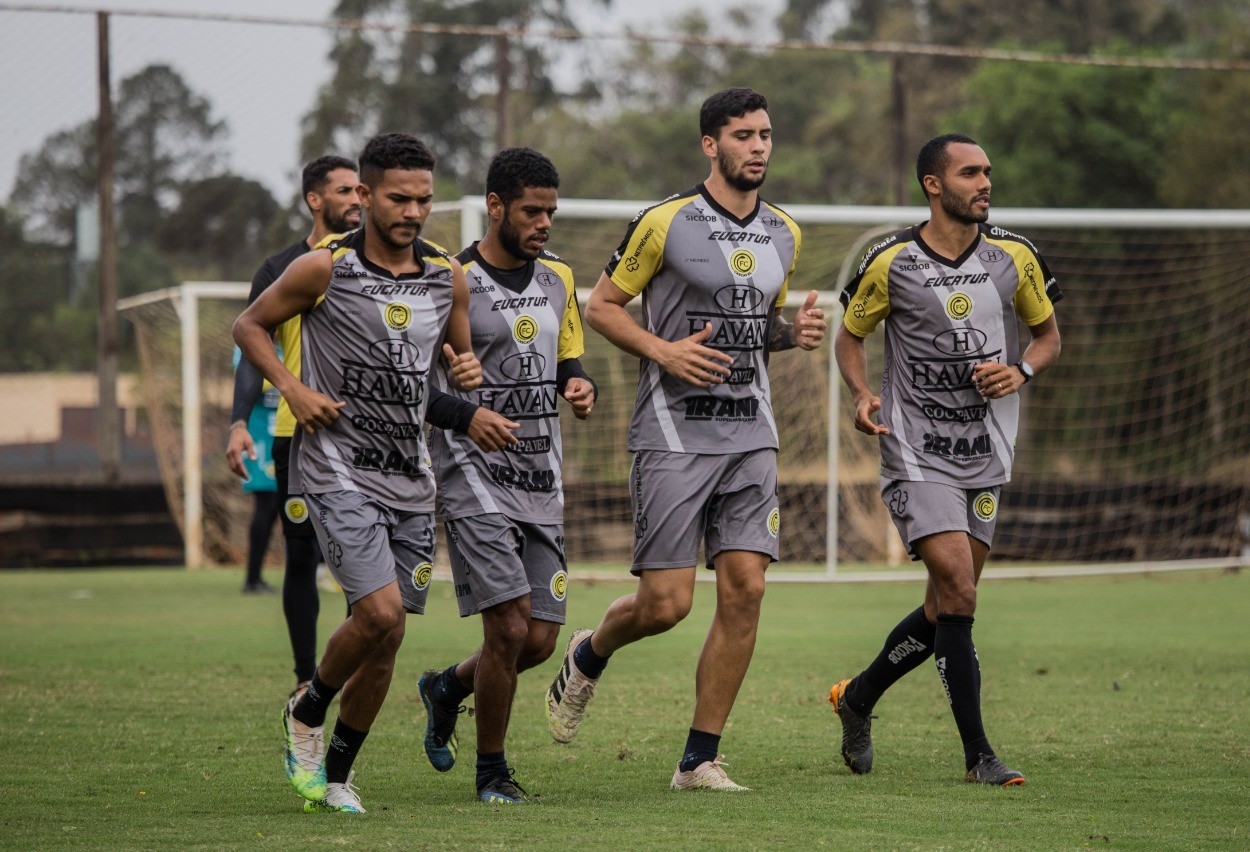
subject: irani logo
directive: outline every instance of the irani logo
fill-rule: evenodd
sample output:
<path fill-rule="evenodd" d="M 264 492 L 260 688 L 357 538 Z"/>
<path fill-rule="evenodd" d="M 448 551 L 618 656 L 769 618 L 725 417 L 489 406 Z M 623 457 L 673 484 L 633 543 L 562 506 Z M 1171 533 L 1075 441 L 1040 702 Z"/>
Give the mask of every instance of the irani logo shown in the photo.
<path fill-rule="evenodd" d="M 519 343 L 526 344 L 530 343 L 537 337 L 539 329 L 537 321 L 533 318 L 527 315 L 521 315 L 514 323 L 512 328 L 514 339 Z"/>
<path fill-rule="evenodd" d="M 424 590 L 428 588 L 432 575 L 432 564 L 425 562 L 416 566 L 412 572 L 412 582 L 415 589 L 420 590 Z"/>
<path fill-rule="evenodd" d="M 950 318 L 957 320 L 962 320 L 967 318 L 972 313 L 973 307 L 973 300 L 965 293 L 953 293 L 947 300 L 945 304 L 945 311 Z"/>
<path fill-rule="evenodd" d="M 745 249 L 737 249 L 729 256 L 729 266 L 734 274 L 741 277 L 747 277 L 753 274 L 756 268 L 756 260 L 754 255 L 749 251 Z"/>
<path fill-rule="evenodd" d="M 778 537 L 780 526 L 780 515 L 778 507 L 774 507 L 769 514 L 767 520 L 767 528 L 771 537 L 776 538 Z"/>
<path fill-rule="evenodd" d="M 297 524 L 306 522 L 308 518 L 308 508 L 302 497 L 290 497 L 286 502 L 284 506 L 284 511 L 288 520 Z"/>
<path fill-rule="evenodd" d="M 411 323 L 411 310 L 408 305 L 402 302 L 392 302 L 388 303 L 384 311 L 384 319 L 386 323 L 390 328 L 401 331 L 407 329 Z"/>
<path fill-rule="evenodd" d="M 551 581 L 550 588 L 552 594 L 557 601 L 564 601 L 567 589 L 567 574 L 563 571 L 559 571 L 553 577 Z"/>
<path fill-rule="evenodd" d="M 976 515 L 980 520 L 987 522 L 991 521 L 995 518 L 997 506 L 997 502 L 993 493 L 988 491 L 978 494 L 975 498 L 973 504 L 973 508 Z"/>

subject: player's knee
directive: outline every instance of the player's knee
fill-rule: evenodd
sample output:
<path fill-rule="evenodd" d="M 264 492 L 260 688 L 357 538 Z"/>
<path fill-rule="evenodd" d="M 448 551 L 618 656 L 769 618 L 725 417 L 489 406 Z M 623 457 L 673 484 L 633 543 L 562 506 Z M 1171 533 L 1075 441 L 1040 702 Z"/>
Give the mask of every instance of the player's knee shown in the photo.
<path fill-rule="evenodd" d="M 938 612 L 970 616 L 975 613 L 977 599 L 976 586 L 969 584 L 961 584 L 951 586 L 939 592 Z"/>
<path fill-rule="evenodd" d="M 651 634 L 663 633 L 673 628 L 689 614 L 691 607 L 691 601 L 682 599 L 670 599 L 657 602 L 642 614 L 646 631 Z"/>
<path fill-rule="evenodd" d="M 528 620 L 517 614 L 513 614 L 508 617 L 492 619 L 485 634 L 485 643 L 494 650 L 513 656 L 519 655 L 524 647 L 526 641 L 528 629 Z"/>
<path fill-rule="evenodd" d="M 397 631 L 402 642 L 405 615 L 402 606 L 398 607 L 383 606 L 373 607 L 363 607 L 357 604 L 353 609 L 352 617 L 358 630 L 367 641 L 377 645 L 387 641 L 391 634 Z"/>

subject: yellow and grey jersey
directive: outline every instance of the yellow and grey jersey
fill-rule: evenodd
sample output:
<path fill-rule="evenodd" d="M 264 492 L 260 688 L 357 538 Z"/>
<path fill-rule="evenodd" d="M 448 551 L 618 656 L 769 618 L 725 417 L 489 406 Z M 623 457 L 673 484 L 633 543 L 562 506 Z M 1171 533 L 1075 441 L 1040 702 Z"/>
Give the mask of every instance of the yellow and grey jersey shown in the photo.
<path fill-rule="evenodd" d="M 469 315 L 474 353 L 482 364 L 482 385 L 466 393 L 451 386 L 444 369 L 435 369 L 434 384 L 441 390 L 497 412 L 520 424 L 517 444 L 500 452 L 484 453 L 464 434 L 432 429 L 431 454 L 439 486 L 439 517 L 453 519 L 495 512 L 514 520 L 536 523 L 563 523 L 561 436 L 558 415 L 557 363 L 583 355 L 584 339 L 571 268 L 555 255 L 545 251 L 515 274 L 490 267 L 472 245 L 460 255 L 470 289 Z"/>
<path fill-rule="evenodd" d="M 427 399 L 428 374 L 441 349 L 452 305 L 453 289 L 452 261 L 441 249 L 418 238 L 413 250 L 424 269 L 396 277 L 364 256 L 364 229 L 327 244 L 334 258 L 328 290 L 302 318 L 302 382 L 310 388 L 346 403 L 333 425 L 310 434 L 297 430 L 293 446 L 290 491 L 296 493 L 360 492 L 395 510 L 433 512 L 435 491 L 422 425 Z"/>
<path fill-rule="evenodd" d="M 638 213 L 605 271 L 615 285 L 628 294 L 641 295 L 642 325 L 649 332 L 670 342 L 689 337 L 710 323 L 713 329 L 705 345 L 733 356 L 732 372 L 723 383 L 703 390 L 666 374 L 658 364 L 642 358 L 637 397 L 628 435 L 629 450 L 654 449 L 685 453 L 724 454 L 779 447 L 767 376 L 768 342 L 775 310 L 783 306 L 801 245 L 798 225 L 779 208 L 760 200 L 751 215 L 742 220 L 720 207 L 701 184 Z"/>
<path fill-rule="evenodd" d="M 842 295 L 845 328 L 863 338 L 885 322 L 885 363 L 880 420 L 892 433 L 880 438 L 883 477 L 899 480 L 937 482 L 964 488 L 985 487 L 1009 482 L 1019 419 L 1019 394 L 991 401 L 981 397 L 971 381 L 974 364 L 992 361 L 1015 365 L 1021 354 L 1017 316 L 1032 327 L 1048 319 L 1062 295 L 1047 266 L 1027 239 L 998 227 L 982 224 L 977 240 L 957 259 L 942 258 L 921 239 L 919 225 L 895 234 L 872 247 Z"/>

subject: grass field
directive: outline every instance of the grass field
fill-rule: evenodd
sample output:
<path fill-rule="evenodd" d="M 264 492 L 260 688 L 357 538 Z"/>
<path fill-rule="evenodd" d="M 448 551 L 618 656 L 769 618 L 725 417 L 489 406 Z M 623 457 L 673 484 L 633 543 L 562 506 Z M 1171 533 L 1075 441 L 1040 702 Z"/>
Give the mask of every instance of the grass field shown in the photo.
<path fill-rule="evenodd" d="M 0 573 L 0 848 L 522 849 L 771 848 L 911 849 L 1026 848 L 1190 849 L 1250 847 L 1250 575 L 1244 572 L 986 583 L 976 625 L 988 732 L 1003 757 L 1029 777 L 1022 788 L 988 789 L 963 783 L 959 742 L 931 665 L 912 674 L 878 705 L 876 766 L 871 776 L 851 777 L 837 754 L 838 725 L 824 699 L 831 681 L 852 674 L 876 652 L 887 628 L 918 601 L 918 586 L 776 584 L 769 589 L 757 652 L 723 742 L 732 778 L 755 789 L 746 795 L 671 793 L 666 789 L 690 718 L 694 666 L 710 614 L 713 589 L 701 585 L 692 617 L 670 633 L 626 649 L 613 659 L 577 741 L 560 747 L 546 733 L 541 699 L 557 660 L 521 677 L 508 753 L 534 803 L 520 808 L 489 808 L 472 800 L 473 720 L 461 717 L 461 765 L 441 776 L 425 762 L 415 679 L 425 667 L 448 665 L 475 647 L 479 622 L 457 619 L 449 583 L 434 585 L 428 615 L 411 623 L 391 696 L 356 765 L 367 815 L 305 814 L 281 773 L 279 711 L 293 680 L 278 599 L 240 596 L 238 572 L 144 571 Z M 569 624 L 593 623 L 608 602 L 631 585 L 611 582 L 573 586 Z M 341 599 L 323 595 L 323 636 L 341 619 Z"/>

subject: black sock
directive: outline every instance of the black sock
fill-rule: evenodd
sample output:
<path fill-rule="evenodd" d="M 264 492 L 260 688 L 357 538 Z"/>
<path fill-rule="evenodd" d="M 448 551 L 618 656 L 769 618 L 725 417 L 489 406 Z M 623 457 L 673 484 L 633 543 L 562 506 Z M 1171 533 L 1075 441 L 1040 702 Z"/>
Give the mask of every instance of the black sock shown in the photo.
<path fill-rule="evenodd" d="M 933 654 L 936 626 L 927 621 L 922 606 L 906 616 L 896 625 L 888 636 L 880 653 L 866 669 L 853 679 L 846 692 L 845 699 L 850 708 L 861 714 L 869 714 L 887 689 L 911 671 L 918 667 Z"/>
<path fill-rule="evenodd" d="M 718 752 L 721 736 L 698 730 L 692 727 L 689 731 L 684 753 L 679 765 L 679 769 L 684 772 L 692 771 L 704 762 L 713 761 L 718 757 Z"/>
<path fill-rule="evenodd" d="M 472 688 L 465 688 L 455 673 L 458 664 L 449 667 L 440 674 L 434 681 L 431 691 L 431 697 L 438 703 L 447 707 L 458 707 L 468 695 L 472 694 Z"/>
<path fill-rule="evenodd" d="M 601 657 L 595 652 L 591 644 L 592 637 L 588 637 L 577 646 L 574 652 L 574 661 L 579 671 L 588 678 L 594 680 L 600 677 L 611 656 Z"/>
<path fill-rule="evenodd" d="M 319 727 L 323 725 L 331 702 L 342 687 L 331 687 L 321 680 L 319 672 L 315 672 L 308 688 L 296 704 L 292 715 L 300 722 L 310 727 Z"/>
<path fill-rule="evenodd" d="M 353 763 L 365 739 L 368 735 L 368 731 L 358 731 L 348 726 L 341 719 L 336 722 L 334 730 L 329 742 L 325 760 L 326 783 L 346 783 Z"/>
<path fill-rule="evenodd" d="M 476 780 L 476 787 L 480 792 L 486 784 L 498 777 L 509 775 L 509 769 L 504 750 L 497 753 L 486 753 L 479 751 L 477 755 Z"/>
<path fill-rule="evenodd" d="M 286 550 L 285 571 L 282 592 L 282 604 L 294 660 L 294 672 L 298 684 L 311 680 L 315 671 L 317 660 L 316 634 L 319 611 L 319 596 L 316 584 L 317 557 L 314 539 L 287 537 L 285 541 Z"/>
<path fill-rule="evenodd" d="M 964 748 L 967 768 L 971 768 L 983 753 L 993 753 L 984 732 L 980 706 L 980 681 L 979 664 L 972 638 L 973 617 L 950 614 L 938 614 L 934 650 L 938 671 L 948 698 Z"/>

